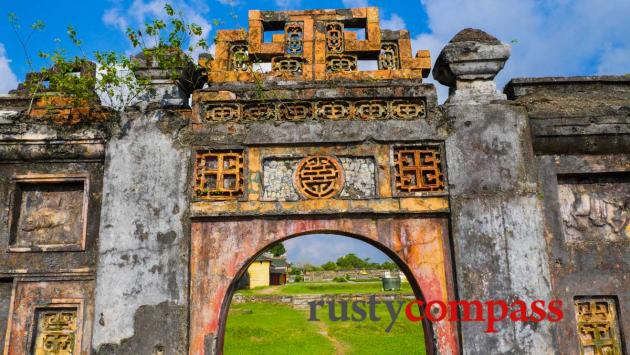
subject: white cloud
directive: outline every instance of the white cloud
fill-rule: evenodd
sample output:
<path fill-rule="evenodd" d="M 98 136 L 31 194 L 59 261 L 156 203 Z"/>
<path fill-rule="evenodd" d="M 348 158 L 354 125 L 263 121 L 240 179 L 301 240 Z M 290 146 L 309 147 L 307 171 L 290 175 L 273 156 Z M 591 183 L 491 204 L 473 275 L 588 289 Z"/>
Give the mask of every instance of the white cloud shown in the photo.
<path fill-rule="evenodd" d="M 296 9 L 300 8 L 301 4 L 301 0 L 275 0 L 275 3 L 278 8 L 282 10 L 292 9 Z"/>
<path fill-rule="evenodd" d="M 216 0 L 220 3 L 224 5 L 235 6 L 240 4 L 241 2 L 237 0 Z"/>
<path fill-rule="evenodd" d="M 368 257 L 375 262 L 382 262 L 391 260 L 388 256 L 375 247 L 363 241 L 348 237 L 329 234 L 311 234 L 290 239 L 284 242 L 285 247 L 287 250 L 287 257 L 289 261 L 300 264 L 309 263 L 315 265 L 320 265 L 328 261 L 335 261 L 340 257 L 349 253 L 353 253 L 362 258 Z"/>
<path fill-rule="evenodd" d="M 342 0 L 343 6 L 347 8 L 351 8 L 366 7 L 368 6 L 368 1 L 366 0 Z"/>
<path fill-rule="evenodd" d="M 138 102 L 138 92 L 130 90 L 130 86 L 117 86 L 109 88 L 103 88 L 97 87 L 96 92 L 100 100 L 102 105 L 114 108 L 115 110 L 120 111 L 129 106 Z M 121 67 L 117 67 L 117 76 L 124 78 L 126 77 L 135 81 L 135 78 L 131 72 Z M 96 72 L 96 79 L 100 80 L 105 73 L 101 67 L 97 65 Z"/>
<path fill-rule="evenodd" d="M 429 50 L 431 56 L 432 64 L 432 69 L 436 59 L 441 50 L 448 40 L 444 41 L 439 39 L 435 36 L 430 34 L 422 34 L 412 39 L 412 43 L 413 53 L 419 50 Z M 442 85 L 433 79 L 431 73 L 428 78 L 423 79 L 424 82 L 434 84 L 437 90 L 437 94 L 440 102 L 445 101 L 448 96 L 448 87 Z"/>
<path fill-rule="evenodd" d="M 457 0 L 421 0 L 427 13 L 431 33 L 418 35 L 413 41 L 414 49 L 430 49 L 434 61 L 443 46 L 460 30 L 467 27 L 479 28 L 507 43 L 514 41 L 512 45 L 512 56 L 497 79 L 500 87 L 510 78 L 521 76 L 550 76 L 594 74 L 598 72 L 620 73 L 629 69 L 622 59 L 630 48 L 630 32 L 627 25 L 627 20 L 630 16 L 630 0 L 610 0 L 605 2 L 596 0 L 557 1 L 543 2 L 535 0 L 479 0 L 475 1 Z M 606 50 L 606 44 L 610 44 L 610 49 Z"/>
<path fill-rule="evenodd" d="M 117 28 L 121 31 L 125 32 L 129 25 L 125 17 L 121 16 L 120 9 L 116 8 L 107 9 L 102 18 L 103 23 L 109 26 Z"/>
<path fill-rule="evenodd" d="M 0 93 L 7 93 L 8 91 L 16 88 L 18 83 L 16 75 L 13 72 L 10 67 L 11 60 L 7 57 L 6 52 L 4 45 L 0 42 Z"/>
<path fill-rule="evenodd" d="M 208 35 L 212 28 L 212 26 L 206 18 L 210 10 L 207 4 L 202 0 L 177 0 L 173 1 L 159 0 L 134 0 L 128 8 L 122 8 L 118 1 L 112 1 L 113 7 L 105 11 L 102 17 L 102 21 L 107 25 L 118 29 L 124 33 L 129 26 L 140 28 L 144 24 L 147 19 L 153 18 L 165 20 L 167 16 L 163 7 L 167 4 L 171 4 L 176 11 L 181 11 L 183 19 L 188 23 L 194 23 L 198 25 L 202 28 L 202 37 L 209 42 Z M 195 59 L 202 50 L 197 50 L 192 54 Z"/>
<path fill-rule="evenodd" d="M 382 19 L 380 23 L 382 29 L 397 30 L 405 29 L 406 27 L 404 20 L 397 14 L 396 13 L 392 13 L 389 19 Z"/>

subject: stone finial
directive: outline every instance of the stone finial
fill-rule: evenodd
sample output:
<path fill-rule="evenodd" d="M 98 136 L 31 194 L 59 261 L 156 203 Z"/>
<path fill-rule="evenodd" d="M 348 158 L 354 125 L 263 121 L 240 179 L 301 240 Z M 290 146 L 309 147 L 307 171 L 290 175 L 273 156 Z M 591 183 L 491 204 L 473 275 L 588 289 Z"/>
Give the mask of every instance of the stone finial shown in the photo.
<path fill-rule="evenodd" d="M 433 71 L 433 78 L 450 88 L 448 103 L 484 103 L 494 100 L 506 98 L 504 94 L 498 92 L 493 79 L 503 67 L 510 55 L 510 46 L 502 43 L 494 37 L 480 30 L 468 28 L 457 33 L 449 43 L 443 48 L 436 61 Z"/>

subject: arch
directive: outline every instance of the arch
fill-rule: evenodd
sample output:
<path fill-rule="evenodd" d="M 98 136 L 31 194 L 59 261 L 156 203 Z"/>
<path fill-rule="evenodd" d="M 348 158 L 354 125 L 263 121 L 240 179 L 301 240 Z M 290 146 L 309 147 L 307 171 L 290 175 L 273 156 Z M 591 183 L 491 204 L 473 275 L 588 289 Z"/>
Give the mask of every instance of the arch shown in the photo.
<path fill-rule="evenodd" d="M 333 233 L 365 241 L 383 251 L 400 265 L 409 279 L 418 284 L 413 291 L 427 301 L 438 300 L 445 302 L 454 300 L 453 282 L 450 269 L 450 243 L 448 239 L 448 219 L 443 217 L 377 216 L 334 216 L 284 216 L 272 218 L 205 219 L 193 221 L 191 243 L 190 354 L 207 354 L 218 345 L 222 346 L 227 311 L 234 289 L 234 283 L 252 261 L 266 248 L 274 243 L 303 235 L 317 233 Z M 445 320 L 433 323 L 431 327 L 425 326 L 426 334 L 433 334 L 434 338 L 424 342 L 429 350 L 435 344 L 435 352 L 457 354 L 459 350 L 456 324 Z"/>
<path fill-rule="evenodd" d="M 379 242 L 362 236 L 350 233 L 333 230 L 323 230 L 321 231 L 308 231 L 285 237 L 275 241 L 271 242 L 258 251 L 247 261 L 235 276 L 230 285 L 224 298 L 221 307 L 221 312 L 217 334 L 217 354 L 223 354 L 225 334 L 229 309 L 233 296 L 236 291 L 240 279 L 247 271 L 250 265 L 266 250 L 273 245 L 287 240 L 315 234 L 328 234 L 347 237 L 359 240 L 371 245 L 387 255 L 399 268 L 405 275 L 414 293 L 416 299 L 426 302 L 425 298 L 420 287 L 413 274 L 405 262 L 393 251 Z M 432 355 L 435 353 L 434 334 L 432 324 L 424 317 L 422 322 L 425 346 L 427 351 L 427 355 Z"/>

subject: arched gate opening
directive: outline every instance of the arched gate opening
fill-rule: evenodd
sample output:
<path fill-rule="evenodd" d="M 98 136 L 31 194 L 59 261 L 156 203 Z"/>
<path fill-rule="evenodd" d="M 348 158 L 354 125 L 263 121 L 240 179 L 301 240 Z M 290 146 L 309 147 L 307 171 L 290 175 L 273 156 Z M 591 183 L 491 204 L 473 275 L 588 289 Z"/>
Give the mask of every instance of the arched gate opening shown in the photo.
<path fill-rule="evenodd" d="M 296 235 L 292 235 L 273 242 L 265 246 L 248 260 L 235 276 L 229 287 L 221 309 L 221 318 L 219 324 L 219 329 L 217 335 L 217 351 L 222 353 L 226 347 L 226 331 L 228 327 L 228 319 L 234 295 L 242 284 L 243 278 L 248 278 L 247 273 L 251 265 L 257 262 L 262 254 L 273 246 L 288 240 L 292 240 L 306 236 L 313 235 L 322 235 L 334 241 L 336 237 L 345 237 L 355 239 L 371 246 L 385 254 L 398 268 L 403 273 L 411 288 L 414 296 L 416 300 L 420 300 L 426 303 L 426 299 L 423 294 L 420 286 L 412 272 L 403 260 L 392 250 L 377 241 L 358 235 L 347 233 L 341 233 L 337 231 L 312 231 Z M 414 340 L 414 345 L 409 344 L 409 348 L 413 348 L 413 354 L 434 354 L 434 346 L 433 341 L 434 337 L 432 325 L 423 314 L 423 321 L 418 326 L 422 326 L 422 338 Z M 413 311 L 423 313 L 422 308 L 416 309 Z M 399 321 L 404 321 L 404 310 Z M 308 322 L 305 317 L 304 322 Z"/>
<path fill-rule="evenodd" d="M 238 281 L 257 256 L 272 244 L 295 237 L 316 233 L 332 233 L 362 240 L 376 247 L 394 260 L 412 284 L 415 296 L 423 301 L 440 300 L 446 302 L 452 299 L 452 282 L 450 268 L 450 257 L 446 218 L 431 217 L 425 218 L 388 217 L 384 218 L 275 218 L 242 218 L 229 221 L 208 219 L 194 222 L 192 228 L 191 283 L 191 354 L 209 354 L 210 349 L 216 349 L 216 353 L 222 354 L 228 309 Z M 458 350 L 456 324 L 446 321 L 424 324 L 427 353 L 432 354 L 436 352 L 456 354 Z"/>

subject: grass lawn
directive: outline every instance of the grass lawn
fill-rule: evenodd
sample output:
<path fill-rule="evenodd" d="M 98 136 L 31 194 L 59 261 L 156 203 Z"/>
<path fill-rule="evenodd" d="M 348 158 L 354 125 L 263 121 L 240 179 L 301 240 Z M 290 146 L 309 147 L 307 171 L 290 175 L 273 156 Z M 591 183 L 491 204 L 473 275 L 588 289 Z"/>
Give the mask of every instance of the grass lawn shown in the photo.
<path fill-rule="evenodd" d="M 345 293 L 352 294 L 365 293 L 369 294 L 390 293 L 397 293 L 414 294 L 409 283 L 403 282 L 399 291 L 383 291 L 381 281 L 376 282 L 360 282 L 356 283 L 352 282 L 342 283 L 335 282 L 313 283 L 304 282 L 287 284 L 283 286 L 274 287 L 273 292 L 265 292 L 268 288 L 262 287 L 251 289 L 238 290 L 237 293 L 246 295 L 259 294 L 283 294 L 287 295 L 304 294 L 340 294 Z"/>
<path fill-rule="evenodd" d="M 404 304 L 397 319 L 389 333 L 384 331 L 391 324 L 391 318 L 385 305 L 379 303 L 376 307 L 376 315 L 382 319 L 378 321 L 372 321 L 368 318 L 361 322 L 343 321 L 334 322 L 329 319 L 327 305 L 318 313 L 318 317 L 327 324 L 329 334 L 345 345 L 344 354 L 352 355 L 375 354 L 426 354 L 422 324 L 409 321 L 405 315 Z M 341 306 L 337 305 L 336 310 L 339 316 Z M 399 304 L 394 303 L 396 310 Z"/>
<path fill-rule="evenodd" d="M 404 315 L 404 307 L 390 332 L 386 334 L 385 329 L 391 322 L 386 306 L 382 304 L 377 305 L 377 314 L 382 320 L 374 322 L 367 319 L 361 322 L 344 321 L 333 322 L 328 319 L 326 307 L 318 309 L 319 322 L 308 322 L 308 311 L 296 310 L 286 305 L 250 302 L 250 303 L 231 305 L 226 328 L 224 352 L 227 355 L 254 354 L 303 354 L 307 355 L 338 354 L 425 354 L 422 325 L 408 321 Z"/>
<path fill-rule="evenodd" d="M 288 354 L 334 354 L 334 349 L 332 344 L 325 336 L 320 334 L 318 325 L 307 321 L 308 315 L 293 309 L 289 306 L 278 304 L 249 303 L 245 304 L 234 304 L 230 306 L 224 342 L 224 354 L 229 355 L 254 354 L 260 355 L 267 354 L 273 355 Z"/>

